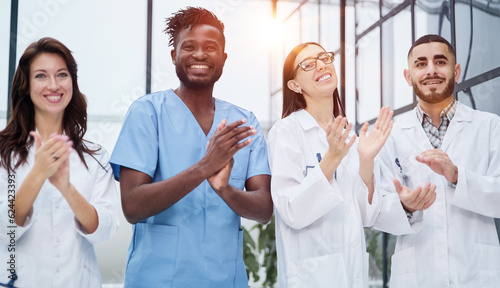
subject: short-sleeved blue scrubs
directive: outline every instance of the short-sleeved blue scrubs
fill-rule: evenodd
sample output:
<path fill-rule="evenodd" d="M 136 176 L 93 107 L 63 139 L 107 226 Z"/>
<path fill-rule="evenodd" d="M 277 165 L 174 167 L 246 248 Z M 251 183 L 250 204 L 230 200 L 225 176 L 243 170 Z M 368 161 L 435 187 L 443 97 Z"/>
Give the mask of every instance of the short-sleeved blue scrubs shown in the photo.
<path fill-rule="evenodd" d="M 249 287 L 242 255 L 242 233 L 240 219 L 218 195 L 205 180 L 196 188 L 168 209 L 133 225 L 133 234 L 128 253 L 127 265 L 125 277 L 125 287 L 212 287 L 216 288 L 241 287 Z M 243 190 L 246 179 L 258 175 L 270 175 L 265 141 L 259 124 L 253 113 L 216 98 L 214 120 L 209 134 L 205 135 L 192 113 L 180 98 L 171 90 L 146 95 L 135 101 L 129 109 L 110 161 L 114 171 L 115 178 L 119 180 L 120 165 L 148 174 L 156 182 L 170 178 L 198 162 L 206 154 L 206 145 L 221 121 L 225 118 L 230 123 L 243 118 L 258 131 L 250 145 L 237 152 L 234 156 L 235 161 L 230 178 L 230 185 Z"/>

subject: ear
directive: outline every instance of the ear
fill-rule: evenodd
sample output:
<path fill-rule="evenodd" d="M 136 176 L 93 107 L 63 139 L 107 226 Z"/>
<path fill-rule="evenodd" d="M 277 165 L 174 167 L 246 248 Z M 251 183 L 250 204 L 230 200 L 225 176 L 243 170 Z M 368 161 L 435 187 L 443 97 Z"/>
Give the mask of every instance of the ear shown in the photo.
<path fill-rule="evenodd" d="M 460 64 L 457 63 L 455 66 L 455 77 L 454 82 L 457 83 L 459 82 L 459 80 L 461 73 L 461 68 Z"/>
<path fill-rule="evenodd" d="M 294 80 L 289 80 L 287 83 L 287 87 L 291 90 L 297 93 L 299 93 L 300 89 L 301 89 L 297 82 Z"/>
<path fill-rule="evenodd" d="M 175 49 L 172 49 L 171 52 L 172 63 L 175 65 L 176 63 L 176 59 L 175 61 L 176 57 L 176 54 Z"/>
<path fill-rule="evenodd" d="M 412 86 L 411 75 L 409 69 L 405 69 L 404 72 L 404 77 L 410 87 Z"/>

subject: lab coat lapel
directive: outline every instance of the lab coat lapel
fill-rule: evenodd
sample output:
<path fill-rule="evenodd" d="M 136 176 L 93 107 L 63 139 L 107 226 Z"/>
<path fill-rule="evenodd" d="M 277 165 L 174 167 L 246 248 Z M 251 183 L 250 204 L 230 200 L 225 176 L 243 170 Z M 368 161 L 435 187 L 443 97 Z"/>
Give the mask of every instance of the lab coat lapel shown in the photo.
<path fill-rule="evenodd" d="M 454 138 L 462 131 L 463 127 L 463 122 L 471 122 L 471 114 L 468 110 L 464 109 L 465 107 L 459 101 L 457 109 L 453 118 L 445 134 L 441 148 L 444 151 L 446 151 L 451 143 L 452 143 Z"/>
<path fill-rule="evenodd" d="M 406 137 L 403 139 L 415 139 L 418 146 L 421 151 L 429 150 L 434 148 L 430 142 L 423 128 L 416 115 L 416 107 L 410 111 L 404 116 L 397 120 L 402 129 L 402 130 Z"/>

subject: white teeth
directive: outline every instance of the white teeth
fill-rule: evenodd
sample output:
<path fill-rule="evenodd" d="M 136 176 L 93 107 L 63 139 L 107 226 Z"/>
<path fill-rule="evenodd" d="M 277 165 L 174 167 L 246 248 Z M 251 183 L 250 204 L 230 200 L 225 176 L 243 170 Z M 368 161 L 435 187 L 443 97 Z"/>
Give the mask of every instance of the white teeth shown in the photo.
<path fill-rule="evenodd" d="M 60 99 L 62 97 L 60 96 L 47 96 L 48 99 L 54 101 L 56 101 Z"/>
<path fill-rule="evenodd" d="M 206 65 L 191 65 L 190 67 L 193 69 L 207 69 L 210 68 Z"/>
<path fill-rule="evenodd" d="M 432 82 L 427 82 L 426 85 L 430 85 L 437 84 L 441 83 L 441 81 L 434 81 Z"/>
<path fill-rule="evenodd" d="M 321 81 L 331 78 L 331 75 L 327 74 L 328 75 L 325 75 L 317 79 L 317 81 Z"/>

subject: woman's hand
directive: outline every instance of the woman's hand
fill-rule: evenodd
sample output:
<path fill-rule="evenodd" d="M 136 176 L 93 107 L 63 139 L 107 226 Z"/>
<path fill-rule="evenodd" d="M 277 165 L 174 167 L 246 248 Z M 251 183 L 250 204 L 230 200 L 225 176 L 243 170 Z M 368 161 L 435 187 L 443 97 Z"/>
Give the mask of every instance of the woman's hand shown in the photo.
<path fill-rule="evenodd" d="M 367 136 L 367 131 L 369 126 L 368 122 L 365 122 L 360 131 L 358 146 L 358 150 L 360 161 L 373 161 L 376 156 L 379 152 L 385 143 L 392 129 L 393 123 L 392 119 L 393 111 L 389 111 L 389 105 L 381 109 L 378 117 L 372 129 Z"/>
<path fill-rule="evenodd" d="M 327 125 L 326 131 L 327 135 L 327 139 L 329 146 L 328 152 L 335 158 L 339 160 L 339 162 L 346 156 L 350 148 L 354 143 L 356 138 L 355 134 L 346 144 L 346 141 L 352 128 L 352 124 L 350 122 L 346 128 L 347 119 L 348 118 L 344 117 L 338 116 Z M 346 129 L 344 131 L 344 126 Z"/>
<path fill-rule="evenodd" d="M 328 124 L 326 128 L 327 140 L 329 147 L 319 165 L 326 178 L 330 181 L 334 176 L 335 172 L 342 160 L 347 154 L 349 150 L 354 143 L 356 139 L 356 134 L 347 142 L 346 142 L 350 132 L 352 128 L 352 124 L 348 124 L 345 130 L 344 129 L 345 125 L 346 127 L 347 119 L 344 117 L 339 116 Z"/>
<path fill-rule="evenodd" d="M 61 171 L 59 171 L 63 163 L 67 161 L 72 150 L 72 141 L 68 141 L 69 137 L 53 134 L 51 135 L 47 143 L 42 144 L 41 136 L 37 132 L 33 131 L 29 133 L 35 140 L 35 162 L 32 171 L 44 179 L 50 178 Z M 67 165 L 67 171 L 69 171 L 69 165 Z"/>

